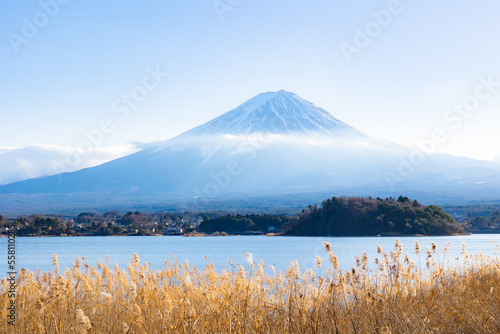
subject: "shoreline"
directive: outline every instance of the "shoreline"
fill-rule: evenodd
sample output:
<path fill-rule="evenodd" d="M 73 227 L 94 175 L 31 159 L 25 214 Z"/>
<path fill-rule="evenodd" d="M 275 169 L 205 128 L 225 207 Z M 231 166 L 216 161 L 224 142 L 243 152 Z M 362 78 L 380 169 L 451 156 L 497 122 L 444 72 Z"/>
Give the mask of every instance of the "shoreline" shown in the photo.
<path fill-rule="evenodd" d="M 471 235 L 477 235 L 500 234 L 500 233 L 480 233 L 448 234 L 431 234 L 427 235 L 419 234 L 396 234 L 384 235 L 380 234 L 376 235 L 286 235 L 282 233 L 262 233 L 256 234 L 252 233 L 246 234 L 242 233 L 238 234 L 232 234 L 224 232 L 218 232 L 210 234 L 198 232 L 195 233 L 191 233 L 179 235 L 158 234 L 142 235 L 30 235 L 14 236 L 17 238 L 23 237 L 30 238 L 67 237 L 142 237 L 236 237 L 256 236 L 277 237 L 314 237 L 337 238 L 348 238 L 371 237 L 378 237 L 382 238 L 393 237 L 447 237 Z M 1 235 L 0 238 L 8 238 L 8 235 Z"/>

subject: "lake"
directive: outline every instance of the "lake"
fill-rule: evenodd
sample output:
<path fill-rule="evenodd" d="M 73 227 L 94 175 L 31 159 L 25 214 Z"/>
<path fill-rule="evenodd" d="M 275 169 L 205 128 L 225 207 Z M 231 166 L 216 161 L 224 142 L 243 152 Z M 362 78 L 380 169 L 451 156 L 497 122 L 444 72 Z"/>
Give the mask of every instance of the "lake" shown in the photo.
<path fill-rule="evenodd" d="M 355 256 L 361 256 L 362 252 L 368 252 L 371 269 L 375 267 L 373 263 L 376 253 L 376 245 L 380 245 L 387 254 L 394 248 L 396 237 L 276 237 L 254 236 L 200 237 L 166 236 L 132 237 L 128 236 L 114 237 L 17 237 L 16 242 L 17 270 L 24 268 L 30 270 L 38 269 L 45 271 L 52 269 L 52 252 L 58 255 L 61 271 L 66 266 L 71 268 L 76 257 L 84 257 L 89 264 L 95 266 L 99 258 L 104 263 L 107 255 L 112 266 L 115 262 L 124 269 L 134 253 L 138 253 L 141 261 L 151 263 L 154 270 L 163 268 L 165 261 L 177 259 L 181 263 L 188 260 L 190 265 L 202 268 L 208 263 L 213 263 L 217 270 L 230 269 L 229 257 L 234 264 L 239 263 L 247 267 L 243 252 L 252 252 L 254 261 L 263 260 L 265 265 L 272 265 L 278 270 L 284 270 L 292 260 L 297 260 L 301 269 L 314 268 L 315 256 L 322 256 L 323 268 L 329 264 L 322 241 L 331 243 L 333 251 L 337 254 L 340 266 L 346 270 L 355 265 Z M 462 242 L 466 242 L 468 251 L 473 254 L 480 252 L 495 256 L 495 247 L 491 241 L 500 242 L 500 234 L 479 234 L 475 235 L 438 237 L 398 237 L 404 247 L 403 255 L 408 253 L 418 266 L 419 259 L 414 250 L 415 240 L 420 243 L 421 248 L 420 261 L 425 264 L 425 247 L 431 247 L 431 242 L 435 242 L 441 251 L 446 242 L 451 241 L 451 252 L 444 260 L 453 260 L 460 255 Z M 7 260 L 7 238 L 0 238 L 0 248 L 3 255 L 1 267 L 5 268 L 0 276 L 5 277 Z M 441 262 L 444 255 L 439 254 Z"/>

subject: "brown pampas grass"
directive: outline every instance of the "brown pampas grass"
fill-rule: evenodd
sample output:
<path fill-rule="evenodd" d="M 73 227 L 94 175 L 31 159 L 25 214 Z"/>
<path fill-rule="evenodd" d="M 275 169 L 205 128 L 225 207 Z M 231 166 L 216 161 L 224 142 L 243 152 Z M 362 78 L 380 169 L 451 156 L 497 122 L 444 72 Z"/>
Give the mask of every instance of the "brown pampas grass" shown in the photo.
<path fill-rule="evenodd" d="M 465 261 L 439 262 L 439 253 L 435 244 L 422 255 L 424 266 L 420 269 L 404 252 L 399 240 L 391 252 L 385 253 L 377 246 L 377 258 L 369 259 L 366 253 L 361 254 L 353 268 L 339 268 L 338 260 L 330 244 L 324 243 L 330 263 L 322 265 L 320 256 L 316 258 L 315 265 L 320 276 L 310 269 L 303 272 L 295 260 L 284 273 L 260 262 L 255 266 L 251 253 L 246 253 L 247 266 L 216 272 L 212 263 L 198 269 L 185 263 L 167 261 L 161 270 L 153 270 L 135 254 L 126 269 L 101 263 L 94 267 L 78 259 L 71 268 L 60 273 L 57 256 L 53 256 L 54 269 L 47 273 L 25 271 L 19 274 L 16 284 L 16 328 L 7 325 L 8 282 L 5 278 L 1 281 L 0 310 L 0 332 L 6 333 L 290 333 L 500 333 L 500 263 L 499 258 L 468 254 L 465 244 L 461 249 Z M 415 253 L 420 254 L 420 245 L 415 243 Z M 448 254 L 448 244 L 443 250 L 443 254 Z"/>

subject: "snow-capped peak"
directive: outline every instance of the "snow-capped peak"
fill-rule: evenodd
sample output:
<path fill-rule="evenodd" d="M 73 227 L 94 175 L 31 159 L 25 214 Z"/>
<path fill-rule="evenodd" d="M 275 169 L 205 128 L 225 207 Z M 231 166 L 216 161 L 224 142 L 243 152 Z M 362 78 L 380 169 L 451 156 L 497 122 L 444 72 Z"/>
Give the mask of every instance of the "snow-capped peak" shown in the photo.
<path fill-rule="evenodd" d="M 247 135 L 255 133 L 270 134 L 281 134 L 285 135 L 302 134 L 339 137 L 357 139 L 366 136 L 355 129 L 333 117 L 330 113 L 295 94 L 284 90 L 269 92 L 260 94 L 242 104 L 236 108 L 206 123 L 185 132 L 182 136 L 230 135 Z"/>

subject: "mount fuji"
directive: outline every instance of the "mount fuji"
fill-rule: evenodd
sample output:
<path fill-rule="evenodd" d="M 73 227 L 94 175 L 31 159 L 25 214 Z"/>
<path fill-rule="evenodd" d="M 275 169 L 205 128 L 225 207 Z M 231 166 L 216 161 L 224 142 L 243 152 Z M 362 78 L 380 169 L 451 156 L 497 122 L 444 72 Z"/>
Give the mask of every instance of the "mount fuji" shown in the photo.
<path fill-rule="evenodd" d="M 415 151 L 394 143 L 371 137 L 342 122 L 323 109 L 290 92 L 282 91 L 261 94 L 214 119 L 155 146 L 92 168 L 0 186 L 0 211 L 19 210 L 28 207 L 32 210 L 53 210 L 59 208 L 83 209 L 124 205 L 159 205 L 172 202 L 185 203 L 183 207 L 192 209 L 203 208 L 214 203 L 228 203 L 232 201 L 244 201 L 249 198 L 298 196 L 307 202 L 319 194 L 338 195 L 385 196 L 401 194 L 432 200 L 445 198 L 449 201 L 500 198 L 500 165 L 493 163 L 443 154 L 429 155 L 419 152 L 422 162 L 414 167 L 404 159 Z"/>
<path fill-rule="evenodd" d="M 332 136 L 338 138 L 344 137 L 349 140 L 367 138 L 357 130 L 336 119 L 326 111 L 305 100 L 293 93 L 282 90 L 277 92 L 263 93 L 249 100 L 238 107 L 204 124 L 190 130 L 181 135 L 183 137 L 187 136 L 214 135 L 233 135 L 237 136 L 248 135 L 256 133 L 265 134 L 296 135 Z"/>

